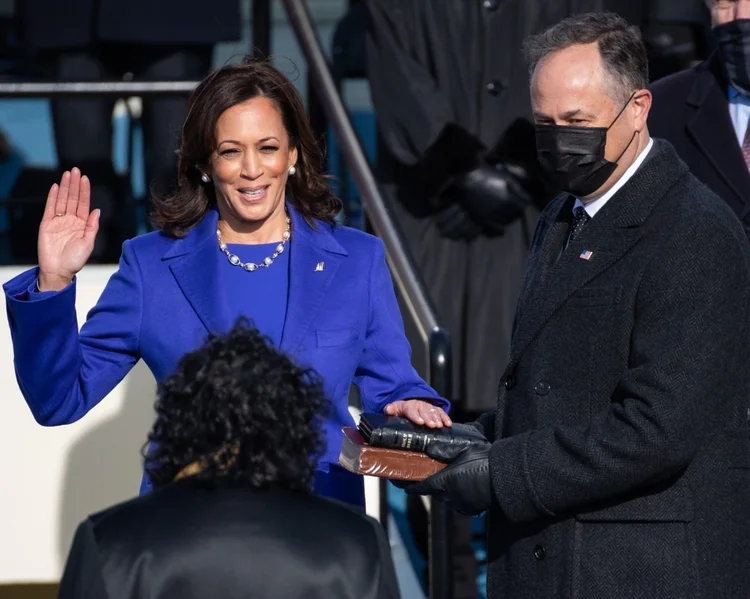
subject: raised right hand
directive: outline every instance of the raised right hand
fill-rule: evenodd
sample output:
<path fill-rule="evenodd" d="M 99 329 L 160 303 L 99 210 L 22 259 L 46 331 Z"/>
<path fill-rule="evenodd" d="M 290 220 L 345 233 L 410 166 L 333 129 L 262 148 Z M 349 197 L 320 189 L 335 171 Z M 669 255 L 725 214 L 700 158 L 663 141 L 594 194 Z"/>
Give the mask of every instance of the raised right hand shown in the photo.
<path fill-rule="evenodd" d="M 100 210 L 89 212 L 90 204 L 90 183 L 88 177 L 82 176 L 79 169 L 73 168 L 71 172 L 65 171 L 59 184 L 52 185 L 47 200 L 38 235 L 39 287 L 42 291 L 61 290 L 72 282 L 73 278 L 83 267 L 93 251 L 95 239 L 99 226 Z"/>

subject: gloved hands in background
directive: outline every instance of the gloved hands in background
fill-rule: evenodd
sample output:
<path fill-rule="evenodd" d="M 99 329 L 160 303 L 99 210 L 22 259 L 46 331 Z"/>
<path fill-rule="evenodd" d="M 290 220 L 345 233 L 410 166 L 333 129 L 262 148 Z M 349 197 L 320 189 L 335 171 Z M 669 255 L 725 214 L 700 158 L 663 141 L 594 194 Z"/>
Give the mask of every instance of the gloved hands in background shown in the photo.
<path fill-rule="evenodd" d="M 457 240 L 470 241 L 480 236 L 483 231 L 483 227 L 474 221 L 466 209 L 458 203 L 448 204 L 442 211 L 437 214 L 435 222 L 442 236 L 450 239 Z"/>
<path fill-rule="evenodd" d="M 501 235 L 505 227 L 521 216 L 526 208 L 533 204 L 533 197 L 526 183 L 526 171 L 520 166 L 499 163 L 495 165 L 483 163 L 453 183 L 447 194 L 451 201 L 446 209 L 438 215 L 436 222 L 441 234 L 447 238 L 470 240 L 483 233 L 490 235 Z"/>

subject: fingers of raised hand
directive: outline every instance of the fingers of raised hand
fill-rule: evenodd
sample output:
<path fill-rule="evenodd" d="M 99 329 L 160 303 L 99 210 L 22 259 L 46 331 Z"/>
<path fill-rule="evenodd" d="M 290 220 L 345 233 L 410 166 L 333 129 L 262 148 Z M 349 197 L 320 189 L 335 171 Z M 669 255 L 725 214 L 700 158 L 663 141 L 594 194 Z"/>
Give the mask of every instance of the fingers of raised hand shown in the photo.
<path fill-rule="evenodd" d="M 80 179 L 80 184 L 77 208 L 77 213 L 78 218 L 87 221 L 90 215 L 90 198 L 91 192 L 90 181 L 88 177 L 83 174 Z"/>
<path fill-rule="evenodd" d="M 56 183 L 51 186 L 48 194 L 45 206 L 43 217 L 44 220 L 48 220 L 54 218 L 55 214 L 57 198 L 59 193 L 59 185 Z"/>
<path fill-rule="evenodd" d="M 65 171 L 62 176 L 59 185 L 53 185 L 48 196 L 48 202 L 44 216 L 49 218 L 70 215 L 86 220 L 89 216 L 90 198 L 90 183 L 87 177 L 81 175 L 81 171 L 75 167 L 70 171 Z M 54 207 L 51 213 L 47 213 L 51 202 L 54 201 Z"/>
<path fill-rule="evenodd" d="M 71 178 L 71 174 L 69 171 L 65 171 L 62 176 L 60 182 L 57 194 L 53 216 L 63 216 L 66 214 L 68 198 L 70 190 Z"/>
<path fill-rule="evenodd" d="M 89 214 L 87 220 L 85 229 L 84 234 L 85 239 L 93 246 L 94 240 L 99 228 L 99 224 L 100 210 L 96 209 Z"/>
<path fill-rule="evenodd" d="M 79 201 L 81 178 L 81 173 L 78 168 L 74 168 L 71 170 L 70 181 L 70 187 L 67 200 L 66 213 L 69 214 L 76 215 Z"/>

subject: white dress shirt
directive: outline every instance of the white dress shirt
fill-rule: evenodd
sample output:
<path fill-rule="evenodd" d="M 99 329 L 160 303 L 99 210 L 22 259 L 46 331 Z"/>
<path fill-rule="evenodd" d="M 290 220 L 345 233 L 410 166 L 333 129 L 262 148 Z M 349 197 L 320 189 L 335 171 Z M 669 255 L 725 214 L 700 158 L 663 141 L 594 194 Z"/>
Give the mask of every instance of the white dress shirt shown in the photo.
<path fill-rule="evenodd" d="M 747 128 L 750 121 L 750 98 L 740 93 L 731 85 L 728 92 L 729 104 L 729 113 L 740 147 L 742 147 Z"/>
<path fill-rule="evenodd" d="M 573 207 L 573 210 L 580 206 L 584 207 L 589 217 L 593 218 L 596 214 L 625 184 L 635 173 L 644 161 L 653 146 L 653 139 L 650 139 L 647 145 L 642 151 L 633 163 L 623 174 L 617 182 L 606 192 L 600 197 L 585 203 L 577 197 Z"/>

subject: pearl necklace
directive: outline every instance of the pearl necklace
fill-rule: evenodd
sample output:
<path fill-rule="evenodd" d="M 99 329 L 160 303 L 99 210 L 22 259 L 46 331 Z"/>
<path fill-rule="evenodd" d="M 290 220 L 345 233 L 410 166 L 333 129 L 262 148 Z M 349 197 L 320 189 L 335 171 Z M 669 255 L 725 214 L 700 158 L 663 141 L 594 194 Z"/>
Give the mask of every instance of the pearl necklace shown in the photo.
<path fill-rule="evenodd" d="M 240 258 L 228 250 L 227 244 L 221 240 L 221 233 L 218 227 L 216 233 L 220 250 L 225 254 L 232 265 L 238 266 L 249 272 L 257 270 L 258 268 L 269 267 L 274 261 L 284 250 L 286 244 L 290 238 L 291 234 L 291 222 L 288 216 L 286 218 L 287 228 L 282 237 L 282 241 L 277 245 L 273 254 L 265 258 L 262 262 L 258 264 L 250 262 L 246 263 L 242 262 Z"/>

